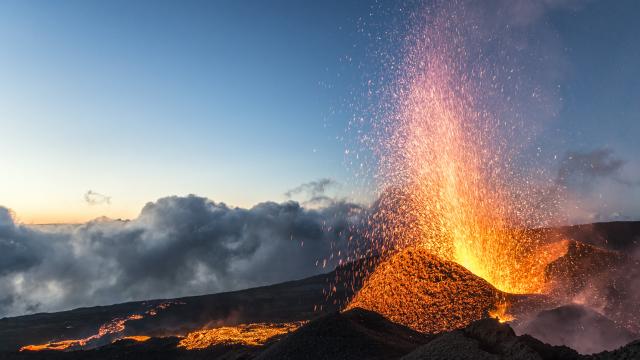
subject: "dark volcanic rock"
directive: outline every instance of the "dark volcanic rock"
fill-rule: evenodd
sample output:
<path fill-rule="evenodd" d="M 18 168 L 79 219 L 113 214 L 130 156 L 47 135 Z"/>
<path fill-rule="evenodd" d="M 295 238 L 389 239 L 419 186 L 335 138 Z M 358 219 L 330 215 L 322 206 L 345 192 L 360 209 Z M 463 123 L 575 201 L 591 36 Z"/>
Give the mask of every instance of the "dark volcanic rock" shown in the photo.
<path fill-rule="evenodd" d="M 577 241 L 590 244 L 604 248 L 621 251 L 627 253 L 640 246 L 640 221 L 620 221 L 618 222 L 611 222 L 577 225 L 562 227 L 557 230 L 563 234 Z"/>
<path fill-rule="evenodd" d="M 439 336 L 434 340 L 403 357 L 402 360 L 427 360 L 425 359 L 442 360 L 448 359 L 457 360 L 499 360 L 500 358 L 497 354 L 493 354 L 482 349 L 482 344 L 478 341 L 465 335 L 463 331 L 453 331 Z"/>
<path fill-rule="evenodd" d="M 568 305 L 549 310 L 540 312 L 536 317 L 520 327 L 519 332 L 528 334 L 544 342 L 554 345 L 563 345 L 568 346 L 584 354 L 590 354 L 607 350 L 613 350 L 625 345 L 638 338 L 638 336 L 630 332 L 599 313 L 579 305 Z"/>
<path fill-rule="evenodd" d="M 396 359 L 428 341 L 430 338 L 401 325 L 393 323 L 376 313 L 357 308 L 343 313 L 333 313 L 320 318 L 302 327 L 262 353 L 256 360 L 295 359 L 321 360 L 360 359 Z"/>
<path fill-rule="evenodd" d="M 564 303 L 578 302 L 591 308 L 602 309 L 604 315 L 634 333 L 640 333 L 640 277 L 640 261 L 617 251 L 602 249 L 587 244 L 571 241 L 566 254 L 548 265 L 545 273 L 556 285 L 553 296 L 558 299 L 564 299 Z"/>
<path fill-rule="evenodd" d="M 107 359 L 143 359 L 169 360 L 175 359 L 248 360 L 295 359 L 310 360 L 337 359 L 464 360 L 635 360 L 640 359 L 640 340 L 616 350 L 592 355 L 581 355 L 567 347 L 546 344 L 528 335 L 517 336 L 509 325 L 500 323 L 493 319 L 478 320 L 466 328 L 432 336 L 426 336 L 401 325 L 392 323 L 378 314 L 360 309 L 354 309 L 344 313 L 333 313 L 320 317 L 275 343 L 266 347 L 253 347 L 236 345 L 216 346 L 203 350 L 187 350 L 176 347 L 178 338 L 154 338 L 142 343 L 124 340 L 97 349 L 67 352 L 22 352 L 0 353 L 0 360 L 58 359 L 63 360 Z"/>
<path fill-rule="evenodd" d="M 579 292 L 587 286 L 592 278 L 596 276 L 605 275 L 620 265 L 624 264 L 629 260 L 622 254 L 615 251 L 600 248 L 590 245 L 574 241 L 569 241 L 567 249 L 567 253 L 549 264 L 546 269 L 546 276 L 550 279 L 557 282 L 562 286 L 562 290 L 575 294 Z"/>
<path fill-rule="evenodd" d="M 435 339 L 402 358 L 404 360 L 471 360 L 475 359 L 490 360 L 508 359 L 517 360 L 563 360 L 582 359 L 581 355 L 569 348 L 548 345 L 528 336 L 517 336 L 508 324 L 500 324 L 496 319 L 485 319 L 474 322 L 465 329 L 457 330 L 440 335 Z"/>
<path fill-rule="evenodd" d="M 588 360 L 635 360 L 640 359 L 640 341 L 636 341 L 630 344 L 629 344 L 624 347 L 614 351 L 610 351 L 604 352 L 588 358 Z"/>

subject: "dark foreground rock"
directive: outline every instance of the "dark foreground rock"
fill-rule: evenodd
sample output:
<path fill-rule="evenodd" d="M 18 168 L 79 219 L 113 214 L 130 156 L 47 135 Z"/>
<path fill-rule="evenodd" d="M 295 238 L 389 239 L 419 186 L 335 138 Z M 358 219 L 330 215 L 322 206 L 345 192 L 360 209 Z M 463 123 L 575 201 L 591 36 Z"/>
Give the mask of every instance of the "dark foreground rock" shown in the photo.
<path fill-rule="evenodd" d="M 579 302 L 590 308 L 599 309 L 605 316 L 633 333 L 640 333 L 640 290 L 640 259 L 622 252 L 600 248 L 572 240 L 568 245 L 567 253 L 549 264 L 546 269 L 546 274 L 556 285 L 551 296 L 565 303 Z"/>
<path fill-rule="evenodd" d="M 407 327 L 393 323 L 377 313 L 361 309 L 354 309 L 346 312 L 329 314 L 306 325 L 266 350 L 256 358 L 260 360 L 293 359 L 333 360 L 380 359 L 396 359 L 410 352 L 419 346 L 428 342 L 430 338 Z"/>
<path fill-rule="evenodd" d="M 640 341 L 636 341 L 634 342 L 614 351 L 609 351 L 597 354 L 592 357 L 586 357 L 587 359 L 602 360 L 635 360 L 640 359 Z"/>
<path fill-rule="evenodd" d="M 562 346 L 553 346 L 545 344 L 529 336 L 517 336 L 509 325 L 500 323 L 493 319 L 485 319 L 474 322 L 464 329 L 441 334 L 433 340 L 402 358 L 404 360 L 436 360 L 440 359 L 461 360 L 483 359 L 490 360 L 508 359 L 517 360 L 573 360 L 584 359 L 581 355 L 569 348 Z"/>
<path fill-rule="evenodd" d="M 614 351 L 603 352 L 591 355 L 582 355 L 572 349 L 565 346 L 553 346 L 528 335 L 517 336 L 509 325 L 500 323 L 493 319 L 485 319 L 474 322 L 466 328 L 442 334 L 400 359 L 403 360 L 492 360 L 560 360 L 635 360 L 640 359 L 640 341 L 631 343 Z"/>

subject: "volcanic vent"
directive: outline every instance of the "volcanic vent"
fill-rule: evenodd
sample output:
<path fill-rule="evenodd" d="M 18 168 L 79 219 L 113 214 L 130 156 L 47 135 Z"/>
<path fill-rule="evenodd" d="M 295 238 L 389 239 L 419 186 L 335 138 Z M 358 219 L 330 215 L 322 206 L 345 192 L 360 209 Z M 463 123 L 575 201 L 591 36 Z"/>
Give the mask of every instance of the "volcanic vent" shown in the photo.
<path fill-rule="evenodd" d="M 463 327 L 475 320 L 490 316 L 507 320 L 511 295 L 549 294 L 552 285 L 545 272 L 547 265 L 566 253 L 566 242 L 551 243 L 546 231 L 532 229 L 548 228 L 557 222 L 561 192 L 529 147 L 537 131 L 535 119 L 526 120 L 523 111 L 537 108 L 543 104 L 519 91 L 537 91 L 535 80 L 516 70 L 505 54 L 524 61 L 522 53 L 509 54 L 510 48 L 498 31 L 480 35 L 485 24 L 462 1 L 443 2 L 412 15 L 404 46 L 388 65 L 393 81 L 385 82 L 380 108 L 372 115 L 371 128 L 362 142 L 370 145 L 375 158 L 374 175 L 379 196 L 366 231 L 374 253 L 382 259 L 348 307 L 360 307 L 378 312 L 395 321 L 423 332 L 437 332 Z M 495 48 L 505 52 L 498 56 L 487 50 Z"/>
<path fill-rule="evenodd" d="M 421 332 L 436 333 L 463 327 L 476 320 L 488 317 L 490 313 L 495 315 L 506 316 L 506 314 L 496 314 L 506 299 L 506 294 L 498 290 L 486 281 L 456 263 L 438 258 L 430 253 L 427 249 L 419 247 L 409 247 L 382 262 L 370 276 L 364 286 L 357 294 L 348 306 L 348 309 L 358 307 L 377 312 L 391 320 Z"/>

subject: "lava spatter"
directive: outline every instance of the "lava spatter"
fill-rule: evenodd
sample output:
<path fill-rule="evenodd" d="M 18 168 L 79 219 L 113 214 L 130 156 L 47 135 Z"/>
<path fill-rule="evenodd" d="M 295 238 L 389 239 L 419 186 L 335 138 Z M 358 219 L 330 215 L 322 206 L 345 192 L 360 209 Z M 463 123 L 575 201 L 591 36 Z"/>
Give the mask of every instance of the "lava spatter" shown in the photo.
<path fill-rule="evenodd" d="M 420 332 L 435 333 L 463 327 L 476 320 L 484 318 L 505 298 L 505 294 L 498 290 L 486 281 L 475 275 L 456 263 L 440 259 L 432 254 L 428 249 L 420 247 L 409 247 L 381 263 L 370 276 L 364 286 L 356 295 L 346 309 L 361 308 L 382 314 L 391 321 L 402 324 Z"/>
<path fill-rule="evenodd" d="M 366 235 L 375 251 L 385 257 L 408 246 L 421 247 L 441 259 L 457 263 L 502 291 L 515 294 L 545 293 L 549 290 L 545 274 L 547 264 L 559 256 L 557 249 L 549 248 L 544 232 L 528 230 L 536 227 L 547 226 L 557 220 L 557 207 L 560 192 L 543 170 L 528 162 L 526 147 L 535 128 L 522 117 L 515 98 L 525 96 L 516 90 L 525 87 L 513 62 L 502 62 L 508 52 L 498 34 L 484 33 L 479 17 L 463 1 L 439 2 L 411 16 L 411 28 L 386 77 L 393 80 L 382 84 L 379 112 L 371 114 L 371 128 L 365 135 L 376 159 L 374 173 L 380 195 Z"/>

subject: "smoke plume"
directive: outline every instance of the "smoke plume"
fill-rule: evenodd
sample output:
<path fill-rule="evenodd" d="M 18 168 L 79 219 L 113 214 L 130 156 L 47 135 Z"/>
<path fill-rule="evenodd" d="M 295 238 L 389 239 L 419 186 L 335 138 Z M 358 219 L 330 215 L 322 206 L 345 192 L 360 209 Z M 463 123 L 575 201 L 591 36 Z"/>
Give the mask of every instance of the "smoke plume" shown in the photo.
<path fill-rule="evenodd" d="M 561 163 L 558 175 L 558 182 L 564 185 L 570 185 L 577 186 L 581 188 L 587 188 L 596 180 L 609 177 L 613 177 L 617 180 L 619 179 L 613 176 L 618 175 L 625 162 L 614 156 L 612 149 L 601 148 L 592 151 L 582 152 L 575 151 L 567 153 Z"/>
<path fill-rule="evenodd" d="M 305 199 L 303 204 L 311 206 L 318 205 L 326 205 L 332 202 L 334 198 L 328 195 L 328 190 L 337 187 L 338 183 L 334 180 L 327 178 L 323 178 L 321 179 L 305 183 L 287 191 L 284 195 L 289 199 L 291 199 L 298 195 L 303 197 Z"/>
<path fill-rule="evenodd" d="M 559 165 L 556 183 L 567 191 L 567 198 L 565 202 L 565 210 L 570 223 L 619 220 L 636 220 L 640 215 L 637 210 L 637 204 L 640 199 L 640 182 L 636 180 L 638 175 L 633 173 L 633 169 L 630 163 L 617 156 L 611 148 L 597 148 L 589 151 L 570 151 L 562 159 Z"/>

